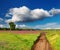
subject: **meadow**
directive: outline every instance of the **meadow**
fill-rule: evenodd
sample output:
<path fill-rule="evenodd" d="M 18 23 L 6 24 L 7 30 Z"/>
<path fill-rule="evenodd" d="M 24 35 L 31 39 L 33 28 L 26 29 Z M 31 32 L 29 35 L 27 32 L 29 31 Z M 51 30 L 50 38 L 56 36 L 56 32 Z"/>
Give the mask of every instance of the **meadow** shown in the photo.
<path fill-rule="evenodd" d="M 60 30 L 41 30 L 43 31 L 39 30 L 41 31 L 0 31 L 0 50 L 31 50 L 31 48 L 34 43 L 34 42 L 40 34 L 40 32 L 46 32 L 47 33 L 46 36 L 50 43 L 53 49 L 54 50 L 60 50 Z"/>

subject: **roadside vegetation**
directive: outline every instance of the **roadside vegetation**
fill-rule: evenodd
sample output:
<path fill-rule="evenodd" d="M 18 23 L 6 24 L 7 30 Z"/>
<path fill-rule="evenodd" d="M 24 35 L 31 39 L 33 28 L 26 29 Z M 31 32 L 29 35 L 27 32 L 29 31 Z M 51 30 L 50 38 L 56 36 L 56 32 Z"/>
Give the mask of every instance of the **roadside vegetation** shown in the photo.
<path fill-rule="evenodd" d="M 31 50 L 31 48 L 34 42 L 37 38 L 39 35 L 39 33 L 43 31 L 44 32 L 47 32 L 46 36 L 50 43 L 53 49 L 54 50 L 60 50 L 60 30 L 42 30 L 42 31 L 38 31 L 40 32 L 35 34 L 31 33 L 31 34 L 26 32 L 26 34 L 21 34 L 23 33 L 18 34 L 11 31 L 0 31 L 0 50 Z"/>

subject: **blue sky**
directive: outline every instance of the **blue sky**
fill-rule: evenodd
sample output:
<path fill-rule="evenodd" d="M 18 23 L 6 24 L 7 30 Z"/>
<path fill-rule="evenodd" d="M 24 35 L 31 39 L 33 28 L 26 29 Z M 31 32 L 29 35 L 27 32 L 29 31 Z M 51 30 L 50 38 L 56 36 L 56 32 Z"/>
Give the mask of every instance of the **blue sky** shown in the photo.
<path fill-rule="evenodd" d="M 6 14 L 9 14 L 9 10 L 15 8 L 19 8 L 24 6 L 30 10 L 31 11 L 37 9 L 41 10 L 42 8 L 45 12 L 46 9 L 46 11 L 50 11 L 52 9 L 58 11 L 57 12 L 57 14 L 55 14 L 51 17 L 46 17 L 48 18 L 44 17 L 43 19 L 39 19 L 32 21 L 30 19 L 30 22 L 22 22 L 18 21 L 20 22 L 15 22 L 17 26 L 18 25 L 17 27 L 22 27 L 20 26 L 25 27 L 30 27 L 28 28 L 32 27 L 32 29 L 34 25 L 34 27 L 38 26 L 40 27 L 39 28 L 41 28 L 42 27 L 43 28 L 42 26 L 44 26 L 47 24 L 52 24 L 57 26 L 55 27 L 58 28 L 58 24 L 60 29 L 60 0 L 11 0 L 13 1 L 9 0 L 0 0 L 0 27 L 3 27 L 5 24 L 5 26 L 9 24 L 6 22 L 5 21 L 12 18 L 14 15 L 10 15 L 12 14 L 8 15 L 8 16 L 7 18 Z M 52 28 L 51 25 L 47 28 L 51 28 Z M 43 25 L 41 26 L 38 25 Z M 44 27 L 46 28 L 48 27 Z M 54 28 L 55 28 L 54 26 L 53 29 Z M 53 9 L 53 8 L 54 8 L 55 9 Z M 59 10 L 57 10 L 57 9 L 58 9 Z M 10 16 L 12 17 L 9 17 Z M 28 18 L 27 17 L 27 19 L 28 19 Z M 53 24 L 54 23 L 56 24 Z"/>

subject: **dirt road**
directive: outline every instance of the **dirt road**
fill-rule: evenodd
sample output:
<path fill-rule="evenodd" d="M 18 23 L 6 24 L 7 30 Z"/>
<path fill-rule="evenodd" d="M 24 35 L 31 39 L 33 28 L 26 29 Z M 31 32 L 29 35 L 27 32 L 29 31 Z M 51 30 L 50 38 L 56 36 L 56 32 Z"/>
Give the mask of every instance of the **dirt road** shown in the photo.
<path fill-rule="evenodd" d="M 41 34 L 37 39 L 32 47 L 32 49 L 30 50 L 52 50 L 51 46 L 46 37 L 44 33 L 41 33 Z"/>

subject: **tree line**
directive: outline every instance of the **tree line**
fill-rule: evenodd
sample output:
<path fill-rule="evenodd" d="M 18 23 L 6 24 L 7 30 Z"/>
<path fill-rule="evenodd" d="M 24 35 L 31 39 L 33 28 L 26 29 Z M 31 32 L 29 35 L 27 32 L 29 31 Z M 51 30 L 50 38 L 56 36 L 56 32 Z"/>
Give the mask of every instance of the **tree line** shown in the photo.
<path fill-rule="evenodd" d="M 36 30 L 34 29 L 27 29 L 29 28 L 24 29 L 20 28 L 16 28 L 16 26 L 14 22 L 10 22 L 9 24 L 10 28 L 0 28 L 0 30 Z"/>

